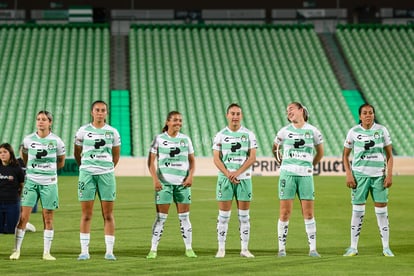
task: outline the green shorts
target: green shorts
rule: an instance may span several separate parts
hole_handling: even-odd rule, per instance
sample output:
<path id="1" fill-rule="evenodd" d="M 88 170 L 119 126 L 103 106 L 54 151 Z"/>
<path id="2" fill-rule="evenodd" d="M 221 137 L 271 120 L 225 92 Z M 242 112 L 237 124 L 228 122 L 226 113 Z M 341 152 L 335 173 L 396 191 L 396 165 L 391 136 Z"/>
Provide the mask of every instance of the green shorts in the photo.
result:
<path id="1" fill-rule="evenodd" d="M 171 204 L 172 202 L 176 203 L 185 204 L 191 204 L 191 188 L 189 187 L 185 187 L 182 185 L 176 185 L 166 184 L 161 182 L 163 187 L 162 190 L 155 192 L 155 203 L 158 204 Z"/>
<path id="2" fill-rule="evenodd" d="M 216 189 L 216 201 L 230 201 L 234 198 L 239 201 L 251 201 L 253 196 L 252 189 L 252 179 L 244 179 L 240 180 L 240 183 L 236 184 L 231 183 L 231 182 L 226 176 L 219 175 L 218 177 Z"/>
<path id="3" fill-rule="evenodd" d="M 351 190 L 352 204 L 365 204 L 367 200 L 369 192 L 371 196 L 374 202 L 381 203 L 388 203 L 388 188 L 384 188 L 384 176 L 378 177 L 354 177 L 357 184 L 356 188 Z"/>
<path id="4" fill-rule="evenodd" d="M 300 200 L 315 200 L 315 194 L 313 176 L 300 176 L 288 175 L 282 171 L 280 173 L 279 182 L 278 187 L 279 185 L 279 200 L 287 200 L 294 199 L 296 194 Z"/>
<path id="5" fill-rule="evenodd" d="M 99 199 L 105 201 L 115 201 L 116 197 L 116 183 L 115 176 L 113 172 L 104 174 L 97 175 L 93 175 L 88 172 L 81 171 L 79 172 L 78 193 L 78 197 L 79 201 L 88 201 L 95 200 L 96 194 L 98 194 Z"/>
<path id="6" fill-rule="evenodd" d="M 50 210 L 54 210 L 59 207 L 58 186 L 57 184 L 45 185 L 41 185 L 33 181 L 26 178 L 21 198 L 21 206 L 26 206 L 33 207 L 37 202 L 39 198 L 41 203 L 43 209 Z"/>

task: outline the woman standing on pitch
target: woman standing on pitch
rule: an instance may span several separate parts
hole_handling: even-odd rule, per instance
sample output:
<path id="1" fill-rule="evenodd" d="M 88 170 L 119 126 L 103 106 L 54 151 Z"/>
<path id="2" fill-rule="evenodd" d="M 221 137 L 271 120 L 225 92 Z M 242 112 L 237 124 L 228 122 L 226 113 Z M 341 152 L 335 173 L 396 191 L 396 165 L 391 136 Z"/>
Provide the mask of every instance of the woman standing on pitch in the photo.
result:
<path id="1" fill-rule="evenodd" d="M 0 144 L 0 218 L 0 233 L 4 233 L 8 234 L 15 233 L 15 229 L 20 216 L 20 197 L 23 189 L 24 181 L 24 173 L 15 156 L 14 151 L 11 145 L 7 143 Z"/>
<path id="2" fill-rule="evenodd" d="M 387 205 L 388 199 L 388 189 L 392 184 L 393 157 L 392 152 L 392 143 L 390 135 L 387 129 L 382 125 L 375 123 L 375 110 L 373 106 L 369 104 L 363 104 L 359 109 L 360 124 L 350 129 L 348 133 L 344 144 L 343 161 L 346 173 L 346 185 L 353 190 L 351 191 L 352 205 L 351 232 L 351 245 L 343 256 L 353 256 L 358 255 L 357 247 L 365 213 L 365 203 L 370 192 L 374 202 L 376 216 L 382 242 L 384 256 L 393 257 L 394 255 L 389 247 L 389 226 Z M 352 169 L 351 167 L 349 157 L 352 150 L 353 152 Z"/>
<path id="3" fill-rule="evenodd" d="M 106 118 L 108 114 L 108 105 L 103 101 L 95 101 L 91 106 L 91 110 L 92 122 L 79 128 L 75 137 L 74 155 L 79 168 L 78 197 L 81 204 L 82 212 L 80 227 L 80 236 L 81 252 L 77 260 L 86 260 L 90 259 L 89 250 L 91 221 L 96 194 L 98 194 L 101 204 L 102 214 L 104 222 L 104 228 L 106 251 L 104 258 L 108 260 L 116 260 L 113 250 L 115 239 L 115 223 L 113 214 L 114 202 L 116 198 L 116 182 L 114 172 L 114 168 L 118 163 L 120 156 L 120 147 L 121 143 L 120 136 L 117 130 L 106 123 Z"/>
<path id="4" fill-rule="evenodd" d="M 64 167 L 65 157 L 65 147 L 63 141 L 58 136 L 51 132 L 53 118 L 50 112 L 44 110 L 37 113 L 36 122 L 37 131 L 25 137 L 23 141 L 23 161 L 27 165 L 25 182 L 21 199 L 21 214 L 15 232 L 15 246 L 13 254 L 9 257 L 12 261 L 20 258 L 20 250 L 24 238 L 26 225 L 29 219 L 33 207 L 39 198 L 42 205 L 42 212 L 44 227 L 44 243 L 43 260 L 57 260 L 49 253 L 54 235 L 53 224 L 54 210 L 58 208 L 59 204 L 57 178 L 57 169 Z"/>
<path id="5" fill-rule="evenodd" d="M 292 102 L 287 107 L 287 118 L 290 124 L 279 130 L 274 140 L 273 152 L 277 161 L 281 164 L 279 182 L 279 197 L 280 201 L 278 227 L 278 244 L 279 248 L 278 257 L 286 257 L 286 243 L 288 232 L 289 219 L 293 208 L 294 199 L 297 194 L 301 204 L 308 241 L 310 249 L 309 256 L 314 257 L 320 257 L 316 249 L 316 224 L 314 216 L 314 192 L 313 167 L 320 161 L 323 156 L 323 138 L 321 133 L 318 129 L 307 122 L 309 115 L 307 109 L 301 104 L 297 102 Z"/>
<path id="6" fill-rule="evenodd" d="M 192 226 L 189 218 L 191 199 L 191 189 L 195 167 L 194 151 L 191 139 L 180 132 L 182 125 L 182 115 L 177 111 L 171 111 L 168 115 L 162 133 L 156 136 L 152 143 L 148 158 L 148 167 L 153 180 L 154 190 L 155 190 L 156 218 L 152 228 L 152 236 L 151 249 L 147 256 L 148 259 L 153 259 L 157 257 L 157 248 L 163 232 L 164 225 L 167 219 L 170 204 L 174 201 L 176 205 L 181 228 L 182 235 L 186 250 L 185 255 L 191 258 L 197 257 L 192 248 Z M 155 159 L 157 164 L 157 169 L 155 165 Z"/>
<path id="7" fill-rule="evenodd" d="M 216 198 L 218 202 L 219 212 L 217 224 L 218 249 L 215 258 L 223 258 L 225 255 L 225 245 L 229 222 L 231 214 L 232 201 L 235 197 L 237 204 L 240 228 L 241 248 L 240 256 L 250 258 L 255 257 L 248 249 L 250 233 L 250 219 L 249 212 L 252 195 L 251 166 L 255 162 L 257 145 L 255 134 L 251 131 L 241 125 L 242 117 L 242 108 L 237 104 L 233 103 L 228 106 L 226 115 L 228 123 L 227 127 L 218 132 L 215 137 L 213 143 L 213 148 L 214 163 L 219 171 L 216 190 Z"/>

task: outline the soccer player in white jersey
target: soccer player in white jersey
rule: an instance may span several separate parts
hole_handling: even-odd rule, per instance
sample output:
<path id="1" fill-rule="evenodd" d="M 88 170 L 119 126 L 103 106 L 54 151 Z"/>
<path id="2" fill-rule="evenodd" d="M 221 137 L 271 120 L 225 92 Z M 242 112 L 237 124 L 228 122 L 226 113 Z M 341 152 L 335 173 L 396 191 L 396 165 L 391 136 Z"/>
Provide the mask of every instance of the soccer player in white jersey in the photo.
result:
<path id="1" fill-rule="evenodd" d="M 349 130 L 344 143 L 343 162 L 346 173 L 346 185 L 351 188 L 352 206 L 351 231 L 351 244 L 343 256 L 354 256 L 358 255 L 358 243 L 365 213 L 365 206 L 368 194 L 371 194 L 374 202 L 376 216 L 382 242 L 384 256 L 391 257 L 395 256 L 389 247 L 389 225 L 387 205 L 388 199 L 388 189 L 392 184 L 393 159 L 391 138 L 387 129 L 382 125 L 375 123 L 375 110 L 373 106 L 369 104 L 362 104 L 359 109 L 359 115 L 360 123 Z M 352 168 L 349 157 L 353 150 Z"/>
<path id="2" fill-rule="evenodd" d="M 57 170 L 64 166 L 65 158 L 65 147 L 63 141 L 58 136 L 51 132 L 53 118 L 50 112 L 43 110 L 37 113 L 36 122 L 37 131 L 25 137 L 23 141 L 23 145 L 22 156 L 24 164 L 26 164 L 26 177 L 21 199 L 21 214 L 15 232 L 15 246 L 14 251 L 10 257 L 11 260 L 16 260 L 20 258 L 20 250 L 25 234 L 26 225 L 29 220 L 33 207 L 39 198 L 42 205 L 42 212 L 44 227 L 44 243 L 43 260 L 57 260 L 50 253 L 51 246 L 54 235 L 53 221 L 54 215 L 54 210 L 58 209 L 59 203 L 57 177 Z"/>
<path id="3" fill-rule="evenodd" d="M 309 256 L 314 257 L 321 257 L 316 249 L 316 224 L 314 216 L 314 201 L 315 197 L 313 175 L 313 167 L 323 158 L 323 137 L 320 131 L 315 127 L 307 122 L 309 115 L 307 109 L 300 102 L 292 102 L 287 107 L 287 118 L 290 124 L 280 129 L 275 137 L 273 147 L 273 152 L 277 161 L 281 163 L 279 182 L 278 186 L 280 203 L 279 208 L 278 233 L 278 257 L 286 257 L 286 244 L 288 232 L 289 220 L 292 212 L 294 199 L 297 194 L 300 201 L 309 245 Z"/>
<path id="4" fill-rule="evenodd" d="M 90 259 L 89 249 L 91 224 L 94 202 L 97 193 L 100 200 L 104 224 L 104 230 L 106 250 L 104 258 L 111 261 L 117 260 L 113 252 L 115 238 L 115 222 L 113 213 L 114 203 L 116 196 L 116 182 L 114 173 L 114 169 L 118 162 L 120 157 L 120 149 L 121 141 L 120 136 L 117 130 L 106 123 L 106 118 L 108 114 L 108 105 L 103 101 L 97 100 L 91 106 L 91 110 L 92 122 L 79 128 L 75 137 L 74 156 L 79 167 L 78 198 L 81 204 L 82 214 L 80 224 L 80 238 L 81 252 L 77 260 L 86 260 Z"/>
<path id="5" fill-rule="evenodd" d="M 151 249 L 147 256 L 147 259 L 155 259 L 157 256 L 157 248 L 163 233 L 164 225 L 167 219 L 169 208 L 172 202 L 175 202 L 180 223 L 181 232 L 185 247 L 185 255 L 190 258 L 197 257 L 192 248 L 192 226 L 190 220 L 191 189 L 195 167 L 195 162 L 193 145 L 191 139 L 186 135 L 179 132 L 182 126 L 182 115 L 177 111 L 171 111 L 168 115 L 161 134 L 157 135 L 154 139 L 151 145 L 147 162 L 150 173 L 152 177 L 155 193 L 156 217 L 152 229 L 152 234 Z"/>
<path id="6" fill-rule="evenodd" d="M 242 108 L 237 104 L 233 103 L 228 106 L 226 115 L 228 123 L 227 127 L 218 132 L 214 138 L 212 150 L 213 148 L 214 163 L 219 170 L 216 191 L 216 198 L 218 202 L 219 212 L 217 222 L 218 249 L 215 258 L 223 258 L 225 255 L 225 245 L 229 222 L 231 215 L 232 201 L 235 197 L 237 204 L 241 245 L 240 257 L 253 258 L 254 256 L 248 249 L 250 233 L 250 220 L 249 211 L 252 198 L 252 170 L 251 166 L 256 160 L 257 141 L 254 133 L 241 125 L 243 115 Z"/>

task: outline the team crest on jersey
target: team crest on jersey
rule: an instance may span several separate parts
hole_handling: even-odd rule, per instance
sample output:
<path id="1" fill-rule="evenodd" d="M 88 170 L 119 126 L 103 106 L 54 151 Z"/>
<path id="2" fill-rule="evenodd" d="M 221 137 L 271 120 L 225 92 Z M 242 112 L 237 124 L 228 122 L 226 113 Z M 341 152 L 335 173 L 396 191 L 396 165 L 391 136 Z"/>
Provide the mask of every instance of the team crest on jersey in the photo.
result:
<path id="1" fill-rule="evenodd" d="M 247 140 L 247 137 L 244 135 L 241 136 L 241 141 L 244 142 L 248 141 Z"/>
<path id="2" fill-rule="evenodd" d="M 105 139 L 109 139 L 112 138 L 112 133 L 108 131 L 105 133 Z"/>
<path id="3" fill-rule="evenodd" d="M 311 136 L 309 132 L 306 132 L 305 135 L 305 139 L 309 139 Z"/>
<path id="4" fill-rule="evenodd" d="M 185 142 L 186 141 L 182 140 L 180 142 L 180 147 L 184 147 L 185 146 Z"/>
<path id="5" fill-rule="evenodd" d="M 50 150 L 54 149 L 54 145 L 51 141 L 47 146 L 48 150 Z"/>
<path id="6" fill-rule="evenodd" d="M 378 139 L 380 136 L 379 132 L 375 132 L 374 135 L 374 139 Z"/>

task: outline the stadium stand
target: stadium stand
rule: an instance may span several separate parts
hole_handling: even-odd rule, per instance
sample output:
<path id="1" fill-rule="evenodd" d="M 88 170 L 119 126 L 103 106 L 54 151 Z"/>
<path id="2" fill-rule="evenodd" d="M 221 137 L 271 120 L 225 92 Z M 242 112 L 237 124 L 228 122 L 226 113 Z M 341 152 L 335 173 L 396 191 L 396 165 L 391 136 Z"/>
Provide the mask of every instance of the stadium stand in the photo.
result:
<path id="1" fill-rule="evenodd" d="M 244 124 L 256 133 L 259 145 L 258 156 L 269 156 L 272 143 L 277 130 L 287 123 L 285 112 L 286 105 L 292 101 L 299 101 L 308 106 L 311 115 L 310 122 L 320 128 L 326 137 L 325 150 L 327 156 L 337 156 L 341 154 L 344 137 L 347 129 L 354 124 L 352 116 L 341 93 L 341 89 L 331 69 L 315 32 L 311 25 L 198 25 L 194 26 L 176 25 L 133 25 L 129 33 L 130 45 L 131 100 L 132 122 L 140 122 L 132 130 L 132 138 L 136 145 L 133 151 L 134 156 L 145 156 L 152 137 L 160 131 L 166 115 L 170 110 L 177 109 L 184 114 L 184 122 L 183 131 L 191 135 L 198 156 L 211 156 L 211 141 L 215 133 L 226 125 L 225 116 L 225 107 L 232 102 L 240 103 L 245 113 Z"/>
<path id="2" fill-rule="evenodd" d="M 8 141 L 17 149 L 24 136 L 35 131 L 35 117 L 38 111 L 44 109 L 51 111 L 54 116 L 53 131 L 61 136 L 66 145 L 68 156 L 73 156 L 73 147 L 75 131 L 82 125 L 90 121 L 90 105 L 93 100 L 100 99 L 110 102 L 109 69 L 110 59 L 109 48 L 109 26 L 105 24 L 59 25 L 44 25 L 25 24 L 21 25 L 0 25 L 0 71 L 0 84 L 1 110 L 9 110 L 2 114 L 2 141 Z"/>
<path id="3" fill-rule="evenodd" d="M 377 107 L 379 111 L 376 115 L 378 121 L 388 127 L 393 138 L 394 150 L 400 156 L 414 156 L 412 141 L 414 134 L 414 130 L 411 126 L 414 118 L 412 111 L 414 100 L 414 76 L 413 72 L 414 62 L 414 55 L 412 50 L 414 46 L 414 25 L 381 25 L 369 24 L 367 25 L 339 25 L 336 33 L 338 40 L 341 45 L 352 70 L 366 100 Z"/>

